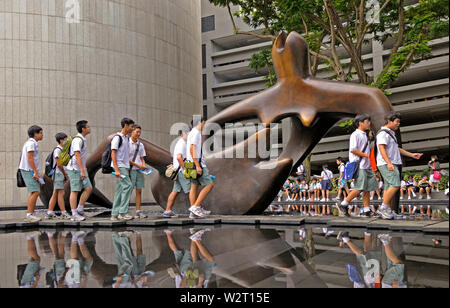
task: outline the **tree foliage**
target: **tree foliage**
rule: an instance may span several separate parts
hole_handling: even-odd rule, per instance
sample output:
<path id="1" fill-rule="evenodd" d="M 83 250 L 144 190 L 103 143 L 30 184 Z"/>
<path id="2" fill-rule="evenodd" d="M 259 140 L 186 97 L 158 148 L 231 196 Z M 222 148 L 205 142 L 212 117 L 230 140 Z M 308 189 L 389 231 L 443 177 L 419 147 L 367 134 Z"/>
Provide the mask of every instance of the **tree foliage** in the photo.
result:
<path id="1" fill-rule="evenodd" d="M 284 31 L 288 32 L 295 31 L 303 35 L 309 44 L 312 58 L 312 74 L 316 75 L 319 64 L 323 64 L 334 73 L 331 79 L 346 81 L 357 79 L 359 83 L 375 86 L 383 90 L 388 89 L 401 73 L 405 71 L 409 66 L 430 56 L 430 40 L 448 35 L 448 0 L 420 0 L 416 4 L 407 6 L 404 0 L 242 0 L 208 0 L 213 4 L 227 8 L 236 33 L 274 39 L 277 33 Z M 382 43 L 389 39 L 393 40 L 393 46 L 381 72 L 378 76 L 370 76 L 364 68 L 362 49 L 365 43 L 369 43 L 373 39 Z M 277 80 L 273 71 L 270 49 L 264 49 L 252 57 L 251 68 L 257 71 L 263 68 L 268 69 L 267 86 L 275 84 Z M 264 29 L 262 33 L 242 31 L 236 27 L 235 18 L 239 18 L 253 29 Z M 338 52 L 338 47 L 345 50 L 345 56 Z M 350 59 L 350 63 L 343 63 L 343 57 Z M 232 13 L 233 5 L 240 8 Z"/>

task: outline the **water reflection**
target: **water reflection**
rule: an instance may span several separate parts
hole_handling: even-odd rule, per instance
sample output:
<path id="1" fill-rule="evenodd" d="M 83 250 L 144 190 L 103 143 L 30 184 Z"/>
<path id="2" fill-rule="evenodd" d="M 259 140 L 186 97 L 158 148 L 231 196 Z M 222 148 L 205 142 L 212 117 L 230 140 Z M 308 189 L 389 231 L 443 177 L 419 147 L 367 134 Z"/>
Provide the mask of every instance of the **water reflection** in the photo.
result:
<path id="1" fill-rule="evenodd" d="M 0 287 L 43 288 L 262 288 L 338 287 L 359 288 L 448 287 L 448 237 L 435 237 L 416 233 L 406 234 L 391 234 L 359 230 L 345 231 L 326 228 L 266 229 L 216 226 L 216 228 L 202 228 L 159 230 L 126 230 L 119 232 L 96 230 L 85 231 L 75 230 L 0 234 L 0 273 Z"/>

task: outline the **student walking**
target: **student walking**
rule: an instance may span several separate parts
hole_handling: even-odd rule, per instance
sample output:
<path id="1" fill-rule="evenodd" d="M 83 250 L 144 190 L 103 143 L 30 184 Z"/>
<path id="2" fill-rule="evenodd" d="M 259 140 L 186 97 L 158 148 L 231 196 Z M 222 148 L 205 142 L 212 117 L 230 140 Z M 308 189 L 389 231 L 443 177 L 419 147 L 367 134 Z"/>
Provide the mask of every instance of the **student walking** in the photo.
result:
<path id="1" fill-rule="evenodd" d="M 211 213 L 201 208 L 202 203 L 213 188 L 214 184 L 210 175 L 203 156 L 202 145 L 202 130 L 205 124 L 205 120 L 200 117 L 195 117 L 191 124 L 193 128 L 189 134 L 187 140 L 187 161 L 193 162 L 197 175 L 196 179 L 191 179 L 190 201 L 192 202 L 189 210 L 193 214 L 189 216 L 195 218 L 195 216 L 204 217 Z M 197 196 L 199 185 L 204 186 L 202 191 Z"/>
<path id="2" fill-rule="evenodd" d="M 71 159 L 67 166 L 67 173 L 69 177 L 71 190 L 70 199 L 70 203 L 72 214 L 71 221 L 81 221 L 85 220 L 84 213 L 84 207 L 92 191 L 92 187 L 86 167 L 88 148 L 86 137 L 92 132 L 88 122 L 89 121 L 84 120 L 77 122 L 76 126 L 78 133 L 78 135 L 74 137 L 71 143 L 71 147 L 69 152 Z M 77 206 L 78 194 L 82 191 L 79 203 Z"/>
<path id="3" fill-rule="evenodd" d="M 38 142 L 43 140 L 43 129 L 38 126 L 31 126 L 28 130 L 29 139 L 24 144 L 19 165 L 19 169 L 29 193 L 30 193 L 27 204 L 27 212 L 25 220 L 27 222 L 36 222 L 42 220 L 34 214 L 37 199 L 40 194 L 41 179 L 39 175 L 39 149 Z"/>
<path id="4" fill-rule="evenodd" d="M 336 164 L 338 165 L 339 174 L 338 187 L 338 194 L 336 200 L 336 201 L 340 201 L 341 199 L 341 193 L 344 199 L 348 194 L 349 193 L 348 188 L 347 181 L 344 181 L 343 179 L 345 168 L 345 163 L 342 157 L 338 157 L 336 160 Z"/>
<path id="5" fill-rule="evenodd" d="M 399 147 L 395 132 L 399 129 L 401 122 L 401 117 L 400 113 L 393 112 L 387 116 L 385 125 L 378 134 L 376 140 L 376 145 L 378 150 L 377 157 L 377 166 L 384 180 L 384 191 L 382 204 L 377 212 L 381 215 L 383 219 L 394 219 L 397 214 L 393 212 L 391 202 L 393 198 L 399 190 L 401 185 L 399 168 L 402 164 L 401 155 L 419 160 L 424 155 L 421 153 L 411 153 Z"/>
<path id="6" fill-rule="evenodd" d="M 148 218 L 141 210 L 142 198 L 142 191 L 145 186 L 145 181 L 144 174 L 140 170 L 146 169 L 145 156 L 147 155 L 143 144 L 139 140 L 141 133 L 141 126 L 135 125 L 130 137 L 129 146 L 130 168 L 130 177 L 133 187 L 136 191 L 136 212 L 134 218 L 138 219 L 141 218 Z"/>
<path id="7" fill-rule="evenodd" d="M 177 177 L 174 183 L 172 191 L 168 198 L 166 209 L 162 216 L 165 218 L 169 218 L 177 216 L 172 210 L 173 205 L 179 193 L 183 191 L 183 192 L 191 197 L 190 194 L 191 184 L 190 180 L 185 178 L 184 174 L 184 170 L 185 166 L 184 162 L 186 158 L 186 154 L 187 140 L 189 132 L 188 130 L 181 131 L 181 137 L 176 143 L 173 155 L 173 167 L 178 170 L 177 173 Z M 190 204 L 194 204 L 195 200 L 190 200 Z"/>
<path id="8" fill-rule="evenodd" d="M 321 184 L 322 192 L 322 197 L 321 202 L 329 201 L 329 198 L 330 190 L 332 190 L 332 184 L 331 180 L 333 179 L 333 173 L 328 169 L 328 165 L 324 165 L 322 166 L 323 170 L 320 177 L 322 180 Z"/>
<path id="9" fill-rule="evenodd" d="M 370 130 L 371 124 L 371 118 L 366 114 L 360 114 L 355 119 L 355 124 L 357 128 L 352 134 L 350 138 L 349 153 L 349 161 L 357 163 L 356 164 L 355 168 L 359 168 L 354 183 L 354 185 L 346 199 L 340 203 L 336 204 L 342 216 L 348 216 L 348 208 L 352 209 L 353 207 L 349 205 L 351 201 L 359 196 L 362 191 L 363 197 L 363 205 L 362 216 L 370 217 L 372 215 L 370 205 L 370 192 L 378 189 L 378 184 L 375 178 L 375 174 L 371 168 L 369 157 L 370 150 L 369 145 L 369 140 L 366 132 Z"/>
<path id="10" fill-rule="evenodd" d="M 129 156 L 130 152 L 129 147 L 130 141 L 128 135 L 134 130 L 134 121 L 128 118 L 124 118 L 121 122 L 122 130 L 114 136 L 111 142 L 111 167 L 115 170 L 116 182 L 116 187 L 113 204 L 111 220 L 114 221 L 120 220 L 124 221 L 133 219 L 133 217 L 128 214 L 130 197 L 133 190 L 133 185 L 130 178 L 130 158 Z"/>
<path id="11" fill-rule="evenodd" d="M 54 165 L 52 166 L 54 170 L 53 181 L 53 194 L 49 202 L 49 207 L 45 219 L 55 219 L 56 217 L 54 210 L 57 202 L 61 213 L 61 219 L 71 219 L 71 216 L 67 212 L 65 208 L 65 203 L 64 198 L 65 194 L 64 187 L 65 181 L 70 180 L 64 166 L 60 162 L 59 158 L 63 148 L 63 144 L 67 141 L 68 137 L 65 133 L 59 133 L 55 136 L 58 146 L 54 150 L 52 154 L 53 158 Z"/>

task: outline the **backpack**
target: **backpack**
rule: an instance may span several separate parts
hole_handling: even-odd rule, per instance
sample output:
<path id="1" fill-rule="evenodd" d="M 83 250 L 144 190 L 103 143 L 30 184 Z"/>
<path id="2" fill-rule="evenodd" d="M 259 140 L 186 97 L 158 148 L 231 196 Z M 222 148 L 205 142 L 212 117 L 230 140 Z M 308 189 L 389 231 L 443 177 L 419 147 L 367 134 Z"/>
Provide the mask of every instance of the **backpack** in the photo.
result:
<path id="1" fill-rule="evenodd" d="M 347 162 L 345 166 L 344 173 L 342 180 L 347 181 L 358 178 L 357 177 L 361 160 L 359 158 L 357 161 L 351 162 Z M 365 153 L 366 150 L 369 145 L 369 143 L 367 143 L 364 148 L 361 152 Z"/>
<path id="2" fill-rule="evenodd" d="M 55 150 L 59 147 L 56 147 L 47 157 L 45 161 L 45 175 L 49 177 L 53 176 L 55 173 L 57 166 L 55 163 L 54 158 L 54 154 Z"/>
<path id="3" fill-rule="evenodd" d="M 78 138 L 82 140 L 82 148 L 84 148 L 84 140 L 79 136 L 72 137 L 70 136 L 67 141 L 63 143 L 62 149 L 59 158 L 60 164 L 63 166 L 67 166 L 70 161 L 73 157 L 75 155 L 70 155 L 70 152 L 73 140 L 77 138 Z"/>
<path id="4" fill-rule="evenodd" d="M 103 174 L 112 174 L 115 170 L 111 167 L 112 159 L 112 154 L 111 146 L 113 139 L 117 136 L 119 136 L 120 140 L 119 141 L 119 148 L 122 146 L 123 140 L 121 136 L 117 134 L 111 139 L 111 141 L 106 148 L 102 155 L 102 159 L 101 163 L 102 171 Z"/>
<path id="5" fill-rule="evenodd" d="M 375 138 L 375 141 L 372 147 L 370 154 L 370 159 L 371 167 L 374 172 L 378 171 L 377 162 L 378 149 L 377 146 L 377 138 L 380 133 L 384 131 L 385 132 L 398 144 L 398 142 L 395 136 L 391 134 L 391 132 L 387 130 L 383 129 L 380 129 L 380 130 Z"/>

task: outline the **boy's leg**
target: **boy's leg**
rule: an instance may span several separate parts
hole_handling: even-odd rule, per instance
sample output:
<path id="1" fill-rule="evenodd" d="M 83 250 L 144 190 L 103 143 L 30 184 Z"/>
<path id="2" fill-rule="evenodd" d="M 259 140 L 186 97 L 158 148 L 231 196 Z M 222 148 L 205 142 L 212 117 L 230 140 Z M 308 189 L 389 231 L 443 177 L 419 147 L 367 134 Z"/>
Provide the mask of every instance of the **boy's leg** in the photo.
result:
<path id="1" fill-rule="evenodd" d="M 140 211 L 141 210 L 142 196 L 142 189 L 136 189 L 136 211 Z"/>
<path id="2" fill-rule="evenodd" d="M 198 191 L 199 185 L 197 184 L 191 183 L 191 189 L 189 195 L 190 205 L 192 206 L 196 203 Z"/>
<path id="3" fill-rule="evenodd" d="M 51 198 L 49 202 L 48 212 L 49 210 L 49 212 L 53 212 L 55 208 L 58 197 L 58 190 L 54 190 Z"/>
<path id="4" fill-rule="evenodd" d="M 210 193 L 214 186 L 214 183 L 213 183 L 206 185 L 201 191 L 199 195 L 194 204 L 194 206 L 200 207 L 202 203 L 209 193 Z"/>
<path id="5" fill-rule="evenodd" d="M 124 215 L 128 215 L 129 203 L 133 189 L 133 187 L 129 174 L 129 170 L 125 168 L 119 168 L 119 169 L 121 173 L 127 177 L 124 179 L 119 179 L 119 184 L 121 187 L 121 195 L 120 202 L 118 206 L 119 214 Z"/>
<path id="6" fill-rule="evenodd" d="M 178 194 L 178 192 L 172 191 L 169 195 L 165 211 L 168 212 L 172 211 L 172 208 Z"/>
<path id="7" fill-rule="evenodd" d="M 32 192 L 34 193 L 30 193 L 30 195 L 28 199 L 27 209 L 27 213 L 29 214 L 33 214 L 34 213 L 37 200 L 40 194 L 40 192 Z"/>
<path id="8" fill-rule="evenodd" d="M 63 190 L 59 190 L 58 193 L 58 205 L 61 212 L 65 212 L 66 211 L 65 206 L 65 201 L 64 199 L 65 195 L 65 191 Z"/>
<path id="9" fill-rule="evenodd" d="M 70 195 L 70 205 L 72 212 L 76 210 L 77 208 L 78 196 L 78 192 L 76 192 L 72 191 Z"/>

